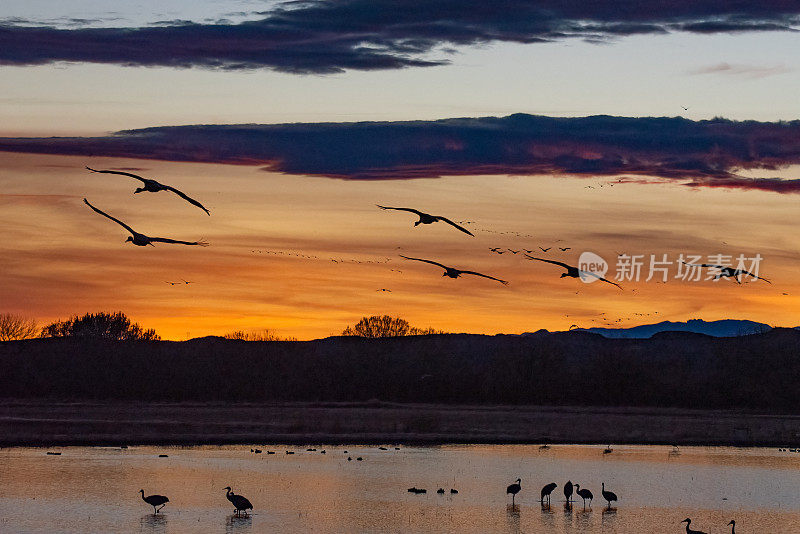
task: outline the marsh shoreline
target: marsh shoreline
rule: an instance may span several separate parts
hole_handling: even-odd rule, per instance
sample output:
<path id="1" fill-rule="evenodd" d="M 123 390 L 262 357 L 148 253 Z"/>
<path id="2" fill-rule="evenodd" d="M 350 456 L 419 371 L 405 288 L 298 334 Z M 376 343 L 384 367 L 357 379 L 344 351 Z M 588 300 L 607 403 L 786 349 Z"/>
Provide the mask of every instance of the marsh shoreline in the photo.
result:
<path id="1" fill-rule="evenodd" d="M 348 444 L 352 443 L 426 445 L 456 443 L 509 444 L 532 443 L 705 445 L 796 447 L 800 442 L 800 416 L 712 410 L 600 407 L 488 406 L 388 403 L 379 401 L 358 403 L 176 403 L 98 402 L 67 402 L 11 399 L 0 401 L 0 446 L 78 446 L 264 444 Z"/>

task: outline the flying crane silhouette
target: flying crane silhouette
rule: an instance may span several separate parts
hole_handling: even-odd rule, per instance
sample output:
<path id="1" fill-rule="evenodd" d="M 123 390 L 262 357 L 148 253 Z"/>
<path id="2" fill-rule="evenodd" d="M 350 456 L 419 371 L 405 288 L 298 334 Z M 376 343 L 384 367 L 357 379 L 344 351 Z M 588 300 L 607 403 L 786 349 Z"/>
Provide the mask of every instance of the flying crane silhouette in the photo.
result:
<path id="1" fill-rule="evenodd" d="M 109 215 L 95 207 L 85 198 L 82 200 L 95 212 L 115 222 L 132 234 L 126 240 L 126 242 L 132 242 L 134 245 L 141 246 L 153 245 L 154 242 L 189 245 L 208 246 L 208 242 L 202 241 L 191 242 L 157 237 L 152 237 L 141 234 L 133 230 L 132 228 L 121 221 Z"/>
<path id="2" fill-rule="evenodd" d="M 410 260 L 423 262 L 439 266 L 445 270 L 442 276 L 447 276 L 454 279 L 463 274 L 470 274 L 486 278 L 497 281 L 505 285 L 509 285 L 507 281 L 487 275 L 478 272 L 465 270 L 461 270 L 446 266 L 440 263 L 431 260 L 409 257 L 400 254 L 400 257 Z"/>
<path id="3" fill-rule="evenodd" d="M 770 284 L 772 283 L 768 280 L 743 269 L 734 269 L 732 267 L 714 264 L 694 264 L 683 262 L 682 263 L 689 266 L 714 268 L 718 269 L 718 273 L 715 275 L 714 280 L 718 280 L 721 278 L 733 278 L 737 283 L 741 284 L 741 275 L 748 275 L 758 280 L 761 280 Z"/>
<path id="4" fill-rule="evenodd" d="M 566 277 L 581 278 L 581 275 L 593 276 L 599 280 L 613 285 L 622 290 L 622 287 L 618 284 L 596 274 L 589 271 L 585 271 L 578 269 L 578 268 L 559 261 L 544 259 L 535 257 L 525 254 L 528 259 L 554 264 L 567 269 L 567 272 L 561 274 L 560 278 Z"/>
<path id="5" fill-rule="evenodd" d="M 144 178 L 135 174 L 120 171 L 106 170 L 96 170 L 86 166 L 86 169 L 96 173 L 102 173 L 119 175 L 131 177 L 143 181 L 144 187 L 135 188 L 134 194 L 142 192 L 151 192 L 168 191 L 174 193 L 188 202 L 198 207 L 210 215 L 209 210 L 204 207 L 201 203 L 193 199 L 174 187 L 162 184 L 155 180 Z"/>
<path id="6" fill-rule="evenodd" d="M 441 221 L 451 225 L 462 232 L 474 237 L 474 235 L 468 230 L 445 217 L 432 215 L 422 212 L 412 208 L 390 207 L 377 205 L 380 209 L 387 210 L 407 211 L 416 214 L 420 219 L 414 223 L 415 227 L 421 224 L 430 224 Z"/>

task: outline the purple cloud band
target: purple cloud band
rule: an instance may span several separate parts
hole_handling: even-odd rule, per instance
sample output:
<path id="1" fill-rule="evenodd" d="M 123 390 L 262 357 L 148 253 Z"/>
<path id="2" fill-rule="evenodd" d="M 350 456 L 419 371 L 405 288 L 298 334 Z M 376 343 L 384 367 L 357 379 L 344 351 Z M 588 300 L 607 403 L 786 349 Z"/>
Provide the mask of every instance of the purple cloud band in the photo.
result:
<path id="1" fill-rule="evenodd" d="M 792 0 L 609 0 L 423 0 L 308 0 L 287 2 L 255 15 L 263 18 L 235 24 L 202 24 L 184 21 L 133 28 L 60 28 L 0 23 L 0 65 L 35 65 L 59 61 L 105 63 L 122 65 L 243 69 L 269 68 L 287 72 L 326 73 L 350 69 L 371 70 L 447 64 L 446 49 L 493 42 L 537 43 L 573 38 L 600 41 L 636 34 L 660 34 L 669 32 L 722 33 L 749 31 L 796 31 L 800 25 L 800 4 Z"/>
<path id="2" fill-rule="evenodd" d="M 636 176 L 675 179 L 691 185 L 771 190 L 782 193 L 800 191 L 800 181 L 771 178 L 749 180 L 736 175 L 742 169 L 774 170 L 789 165 L 800 164 L 800 121 L 782 122 L 733 121 L 722 119 L 695 121 L 682 118 L 633 118 L 602 116 L 563 118 L 517 114 L 506 117 L 461 118 L 426 121 L 336 123 L 306 123 L 263 125 L 201 125 L 160 127 L 123 131 L 103 137 L 0 138 L 0 151 L 71 155 L 139 158 L 158 160 L 260 165 L 277 172 L 348 179 L 405 179 L 454 175 L 503 174 L 557 174 L 591 176 Z"/>

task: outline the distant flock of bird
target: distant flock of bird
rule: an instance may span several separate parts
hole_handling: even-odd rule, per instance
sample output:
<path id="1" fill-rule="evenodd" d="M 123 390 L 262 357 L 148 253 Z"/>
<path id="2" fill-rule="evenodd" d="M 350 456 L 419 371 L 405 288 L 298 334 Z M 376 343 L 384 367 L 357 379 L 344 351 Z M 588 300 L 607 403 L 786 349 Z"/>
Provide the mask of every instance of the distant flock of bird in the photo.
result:
<path id="1" fill-rule="evenodd" d="M 97 208 L 84 198 L 84 203 L 97 213 L 120 225 L 131 234 L 125 241 L 138 246 L 152 246 L 156 243 L 179 244 L 197 246 L 209 246 L 204 240 L 186 241 L 160 237 L 154 237 L 139 233 L 122 221 Z M 112 170 L 98 170 L 86 166 L 87 170 L 96 173 L 126 176 L 142 181 L 143 186 L 135 189 L 134 193 L 167 191 L 175 194 L 184 200 L 210 214 L 209 210 L 199 202 L 174 187 L 128 172 Z M 533 249 L 509 250 L 501 251 L 499 247 L 492 247 L 491 251 L 500 255 L 507 251 L 516 254 L 521 253 L 530 260 L 548 263 L 567 269 L 560 277 L 583 278 L 589 276 L 622 289 L 620 285 L 592 272 L 582 270 L 575 266 L 559 261 L 532 256 Z M 413 226 L 427 225 L 442 221 L 465 234 L 474 237 L 470 230 L 446 217 L 423 212 L 414 208 L 377 205 L 381 210 L 405 211 L 417 215 L 418 219 Z M 455 279 L 463 275 L 472 275 L 496 281 L 504 285 L 508 285 L 508 281 L 472 270 L 460 269 L 445 265 L 437 261 L 403 255 L 400 255 L 403 259 L 431 264 L 444 269 L 443 276 Z M 711 264 L 686 264 L 694 266 L 717 269 L 715 279 L 728 278 L 740 283 L 743 276 L 747 275 L 757 280 L 770 281 L 743 269 L 737 269 L 727 266 Z M 553 247 L 538 247 L 544 254 Z M 558 247 L 561 252 L 571 251 L 571 247 Z M 470 224 L 475 221 L 465 221 L 464 224 Z M 173 285 L 178 283 L 166 282 Z"/>

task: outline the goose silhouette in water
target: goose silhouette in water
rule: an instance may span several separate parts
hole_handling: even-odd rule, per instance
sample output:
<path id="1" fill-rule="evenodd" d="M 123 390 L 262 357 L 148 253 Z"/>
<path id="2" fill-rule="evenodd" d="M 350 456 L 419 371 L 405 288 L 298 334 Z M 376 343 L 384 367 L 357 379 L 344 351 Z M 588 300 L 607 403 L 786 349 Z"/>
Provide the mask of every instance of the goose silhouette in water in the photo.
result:
<path id="1" fill-rule="evenodd" d="M 512 507 L 515 503 L 515 495 L 521 491 L 521 479 L 518 478 L 515 483 L 508 486 L 506 490 L 507 494 L 512 494 Z"/>
<path id="2" fill-rule="evenodd" d="M 198 207 L 210 215 L 210 212 L 199 202 L 193 199 L 174 187 L 162 184 L 155 180 L 145 178 L 131 173 L 119 171 L 107 170 L 96 170 L 86 166 L 86 169 L 92 172 L 119 175 L 131 177 L 142 181 L 144 186 L 135 189 L 134 194 L 142 192 L 152 192 L 167 191 L 172 192 L 179 196 L 188 202 Z"/>
<path id="3" fill-rule="evenodd" d="M 414 227 L 423 224 L 430 224 L 441 221 L 449 224 L 460 231 L 474 237 L 474 235 L 469 230 L 442 216 L 431 215 L 412 208 L 390 207 L 377 205 L 380 209 L 387 210 L 407 211 L 416 214 L 420 219 L 414 223 Z"/>
<path id="4" fill-rule="evenodd" d="M 772 283 L 768 280 L 743 269 L 734 269 L 732 267 L 714 264 L 693 264 L 681 262 L 689 266 L 715 268 L 719 270 L 714 277 L 715 282 L 721 278 L 731 278 L 741 285 L 741 275 L 748 275 L 758 280 L 761 280 L 770 284 Z"/>
<path id="5" fill-rule="evenodd" d="M 686 523 L 686 533 L 689 534 L 708 534 L 704 532 L 696 530 L 690 528 L 691 520 L 690 518 L 687 518 L 680 523 Z"/>
<path id="6" fill-rule="evenodd" d="M 590 276 L 594 277 L 601 281 L 611 284 L 622 290 L 622 287 L 618 284 L 596 274 L 588 271 L 584 271 L 560 261 L 551 260 L 534 257 L 527 254 L 524 255 L 529 259 L 554 264 L 567 269 L 567 272 L 561 274 L 561 278 L 566 277 L 581 278 L 581 275 Z"/>
<path id="7" fill-rule="evenodd" d="M 731 520 L 728 524 L 728 526 L 731 526 L 731 534 L 735 534 L 735 524 L 736 524 L 735 520 Z"/>
<path id="8" fill-rule="evenodd" d="M 132 234 L 126 240 L 126 242 L 132 242 L 134 245 L 141 246 L 153 245 L 154 242 L 189 245 L 208 246 L 208 242 L 202 241 L 190 242 L 157 237 L 150 237 L 135 231 L 130 227 L 121 221 L 109 215 L 95 207 L 85 198 L 83 198 L 84 203 L 97 213 L 115 222 Z"/>
<path id="9" fill-rule="evenodd" d="M 145 496 L 143 488 L 140 492 L 143 500 L 148 504 L 152 506 L 154 510 L 154 514 L 157 514 L 169 501 L 168 497 L 161 495 L 155 495 Z"/>
<path id="10" fill-rule="evenodd" d="M 445 269 L 443 276 L 447 276 L 454 279 L 463 274 L 470 274 L 486 278 L 497 281 L 505 285 L 509 285 L 507 281 L 480 273 L 473 271 L 461 270 L 446 266 L 440 263 L 430 260 L 415 258 L 402 255 L 399 256 L 409 260 L 424 262 L 435 265 Z"/>
<path id="11" fill-rule="evenodd" d="M 226 487 L 226 497 L 235 507 L 235 515 L 239 515 L 239 511 L 244 511 L 245 515 L 247 515 L 247 509 L 253 510 L 253 506 L 248 499 L 240 495 L 236 495 L 232 490 L 231 487 Z"/>

